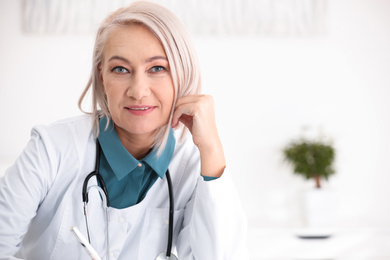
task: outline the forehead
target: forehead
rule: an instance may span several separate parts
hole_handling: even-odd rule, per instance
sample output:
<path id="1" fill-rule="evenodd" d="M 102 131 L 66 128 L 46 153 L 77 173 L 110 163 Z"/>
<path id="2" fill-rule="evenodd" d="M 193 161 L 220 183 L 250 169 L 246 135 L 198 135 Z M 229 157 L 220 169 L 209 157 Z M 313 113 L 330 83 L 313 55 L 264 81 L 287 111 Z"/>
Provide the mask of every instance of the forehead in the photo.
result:
<path id="1" fill-rule="evenodd" d="M 103 52 L 108 55 L 113 52 L 117 55 L 122 54 L 135 54 L 151 56 L 156 55 L 161 55 L 165 56 L 165 52 L 163 47 L 161 43 L 157 38 L 148 28 L 143 25 L 139 24 L 128 24 L 130 25 L 120 26 L 116 27 L 111 30 L 107 37 L 106 43 L 104 47 Z"/>

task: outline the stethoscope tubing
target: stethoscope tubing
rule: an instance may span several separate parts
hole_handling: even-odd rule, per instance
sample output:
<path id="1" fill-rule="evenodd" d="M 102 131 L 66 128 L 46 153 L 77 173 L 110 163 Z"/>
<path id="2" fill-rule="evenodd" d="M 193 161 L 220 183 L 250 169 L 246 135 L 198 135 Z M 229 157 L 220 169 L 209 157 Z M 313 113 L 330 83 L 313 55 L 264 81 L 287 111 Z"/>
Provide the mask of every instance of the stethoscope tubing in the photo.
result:
<path id="1" fill-rule="evenodd" d="M 96 140 L 96 160 L 95 167 L 94 171 L 89 174 L 85 179 L 83 184 L 82 193 L 82 198 L 84 203 L 88 203 L 88 194 L 87 189 L 88 183 L 91 177 L 96 176 L 105 195 L 107 199 L 106 201 L 107 203 L 107 207 L 109 207 L 110 206 L 108 194 L 105 183 L 102 177 L 99 172 L 100 157 L 101 149 L 100 144 L 98 140 Z"/>
<path id="2" fill-rule="evenodd" d="M 100 144 L 98 140 L 96 140 L 96 158 L 95 167 L 94 171 L 87 175 L 84 181 L 82 191 L 82 198 L 84 205 L 84 212 L 87 230 L 88 240 L 90 244 L 91 242 L 90 231 L 89 227 L 88 214 L 88 183 L 90 179 L 95 175 L 100 185 L 100 187 L 104 194 L 107 208 L 106 207 L 107 221 L 107 245 L 109 248 L 108 238 L 109 240 L 108 233 L 108 208 L 110 207 L 109 198 L 105 183 L 102 177 L 99 172 L 100 157 L 101 149 Z M 167 170 L 165 175 L 167 180 L 169 195 L 169 217 L 168 238 L 166 255 L 167 259 L 170 259 L 173 240 L 173 233 L 174 211 L 174 199 L 172 183 L 170 175 L 169 170 Z"/>
<path id="3" fill-rule="evenodd" d="M 174 204 L 173 191 L 171 179 L 170 175 L 169 170 L 167 170 L 166 175 L 168 185 L 169 193 L 169 204 L 170 202 L 169 210 L 169 220 L 168 239 L 166 255 L 168 257 L 170 257 L 171 253 L 173 237 L 173 231 L 174 211 Z"/>

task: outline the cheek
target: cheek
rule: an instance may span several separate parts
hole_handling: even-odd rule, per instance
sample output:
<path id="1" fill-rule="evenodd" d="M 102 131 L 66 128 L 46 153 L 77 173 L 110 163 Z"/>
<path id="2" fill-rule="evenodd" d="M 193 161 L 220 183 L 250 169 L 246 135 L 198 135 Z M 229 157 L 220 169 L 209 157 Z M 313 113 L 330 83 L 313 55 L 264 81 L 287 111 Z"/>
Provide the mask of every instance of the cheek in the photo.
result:
<path id="1" fill-rule="evenodd" d="M 105 93 L 108 107 L 111 112 L 117 108 L 119 105 L 120 107 L 121 97 L 118 90 L 115 87 L 111 86 L 105 86 Z"/>
<path id="2" fill-rule="evenodd" d="M 173 85 L 171 88 L 163 93 L 164 97 L 165 103 L 166 106 L 169 111 L 169 113 L 172 109 L 172 108 L 174 101 L 174 90 Z"/>
<path id="3" fill-rule="evenodd" d="M 104 93 L 105 93 L 108 99 L 110 99 L 114 100 L 121 96 L 126 89 L 123 87 L 126 85 L 125 82 L 112 78 L 106 78 L 103 84 Z"/>
<path id="4" fill-rule="evenodd" d="M 158 99 L 165 111 L 167 109 L 171 110 L 173 104 L 174 98 L 174 88 L 171 79 L 166 78 L 168 79 L 161 80 L 150 85 L 153 85 L 153 89 L 152 92 L 154 92 L 155 98 Z"/>

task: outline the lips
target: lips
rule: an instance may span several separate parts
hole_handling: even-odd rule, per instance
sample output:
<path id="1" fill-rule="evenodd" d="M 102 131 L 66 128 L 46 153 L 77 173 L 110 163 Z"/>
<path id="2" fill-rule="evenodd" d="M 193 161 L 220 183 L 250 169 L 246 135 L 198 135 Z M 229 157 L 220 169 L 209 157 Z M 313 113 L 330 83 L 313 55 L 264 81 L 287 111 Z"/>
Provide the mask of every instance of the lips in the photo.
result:
<path id="1" fill-rule="evenodd" d="M 145 115 L 152 112 L 156 107 L 157 106 L 141 105 L 131 105 L 133 106 L 129 106 L 125 107 L 131 114 L 139 116 Z"/>
<path id="2" fill-rule="evenodd" d="M 137 110 L 141 111 L 146 110 L 151 108 L 149 107 L 141 107 L 139 108 L 129 108 L 127 109 L 133 110 Z"/>

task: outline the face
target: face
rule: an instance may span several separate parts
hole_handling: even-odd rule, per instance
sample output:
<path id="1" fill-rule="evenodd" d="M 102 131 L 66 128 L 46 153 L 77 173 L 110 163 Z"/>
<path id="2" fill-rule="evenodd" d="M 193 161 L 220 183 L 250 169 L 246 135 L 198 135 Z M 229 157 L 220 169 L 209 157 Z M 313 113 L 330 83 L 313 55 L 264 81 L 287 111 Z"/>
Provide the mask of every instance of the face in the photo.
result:
<path id="1" fill-rule="evenodd" d="M 143 26 L 134 24 L 124 27 L 115 28 L 110 34 L 103 51 L 103 61 L 100 67 L 101 78 L 107 98 L 109 110 L 119 136 L 124 134 L 128 136 L 139 137 L 143 136 L 153 138 L 159 128 L 169 123 L 168 122 L 174 99 L 174 89 L 168 61 L 164 50 L 158 39 L 147 29 Z"/>

